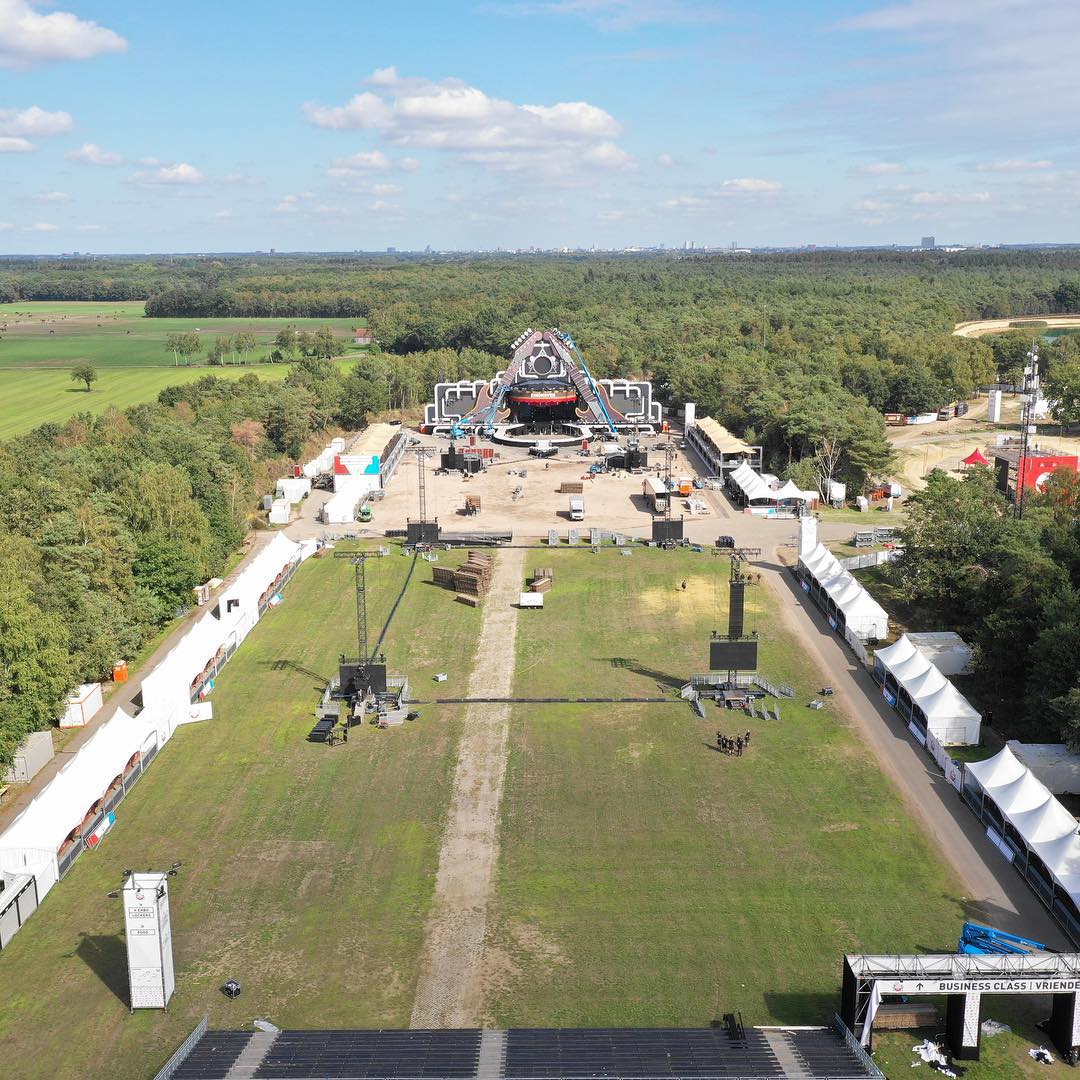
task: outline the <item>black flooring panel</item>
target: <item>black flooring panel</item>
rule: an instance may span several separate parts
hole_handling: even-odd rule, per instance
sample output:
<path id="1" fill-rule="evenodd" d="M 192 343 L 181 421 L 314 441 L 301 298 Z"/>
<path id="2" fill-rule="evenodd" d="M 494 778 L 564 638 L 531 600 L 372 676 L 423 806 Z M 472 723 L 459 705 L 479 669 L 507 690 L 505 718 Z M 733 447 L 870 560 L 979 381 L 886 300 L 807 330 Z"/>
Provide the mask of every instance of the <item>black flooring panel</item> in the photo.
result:
<path id="1" fill-rule="evenodd" d="M 280 1034 L 256 1073 L 257 1080 L 306 1080 L 311 1077 L 332 1080 L 392 1080 L 396 1078 L 462 1080 L 475 1076 L 480 1044 L 480 1031 L 475 1029 L 457 1030 L 285 1031 Z"/>
<path id="2" fill-rule="evenodd" d="M 252 1037 L 252 1032 L 218 1031 L 209 1029 L 173 1075 L 173 1080 L 221 1080 L 235 1063 Z"/>
<path id="3" fill-rule="evenodd" d="M 762 1034 L 748 1029 L 745 1040 L 731 1041 L 724 1029 L 512 1029 L 507 1032 L 506 1077 L 510 1080 L 605 1080 L 612 1078 L 648 1080 L 655 1078 L 759 1078 L 763 1079 L 784 1077 L 782 1068 Z"/>

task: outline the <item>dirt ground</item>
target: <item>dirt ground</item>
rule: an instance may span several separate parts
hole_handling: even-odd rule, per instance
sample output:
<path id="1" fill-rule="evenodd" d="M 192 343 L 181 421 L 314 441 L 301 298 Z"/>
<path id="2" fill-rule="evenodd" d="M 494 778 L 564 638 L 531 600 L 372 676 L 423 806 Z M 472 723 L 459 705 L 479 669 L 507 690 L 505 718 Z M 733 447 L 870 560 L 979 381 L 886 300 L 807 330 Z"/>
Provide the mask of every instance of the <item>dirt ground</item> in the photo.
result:
<path id="1" fill-rule="evenodd" d="M 482 1020 L 484 955 L 488 905 L 493 886 L 498 852 L 498 827 L 508 749 L 509 704 L 474 704 L 467 707 L 446 828 L 443 837 L 433 903 L 426 927 L 424 948 L 411 1021 L 412 1028 L 474 1026 Z M 468 697 L 509 697 L 513 691 L 517 601 L 524 579 L 524 550 L 517 548 L 497 553 L 491 586 L 483 607 L 484 615 L 476 661 L 468 685 Z"/>
<path id="2" fill-rule="evenodd" d="M 1066 328 L 1080 326 L 1080 315 L 1033 315 L 1008 318 L 971 321 L 956 324 L 953 332 L 954 336 L 973 337 L 980 337 L 988 334 L 1005 332 L 1014 328 L 1010 324 L 1016 322 L 1045 322 L 1048 328 Z"/>
<path id="3" fill-rule="evenodd" d="M 895 478 L 904 488 L 916 490 L 925 486 L 925 477 L 934 467 L 959 475 L 962 459 L 978 448 L 987 456 L 999 434 L 1018 434 L 1022 406 L 1017 395 L 1006 395 L 1002 402 L 1001 422 L 994 424 L 986 420 L 988 402 L 984 396 L 970 403 L 970 410 L 966 417 L 922 425 L 886 428 L 887 439 L 898 451 L 899 463 Z M 1061 436 L 1054 425 L 1041 425 L 1037 440 L 1038 447 L 1047 452 L 1080 455 L 1080 437 Z"/>
<path id="4" fill-rule="evenodd" d="M 444 531 L 511 531 L 522 537 L 545 536 L 549 528 L 556 528 L 564 536 L 572 525 L 586 532 L 593 525 L 639 538 L 649 536 L 653 517 L 641 493 L 643 477 L 621 471 L 582 480 L 598 457 L 581 457 L 574 448 L 561 449 L 557 457 L 543 461 L 513 447 L 494 447 L 499 456 L 490 468 L 463 481 L 461 474 L 435 475 L 436 457 L 429 458 L 426 476 L 427 519 L 437 518 Z M 407 518 L 418 518 L 418 477 L 415 459 L 407 455 L 387 488 L 385 499 L 373 505 L 375 529 L 404 528 Z M 719 492 L 698 491 L 694 494 L 715 496 L 705 501 L 712 511 L 707 515 L 695 515 L 694 521 L 707 523 L 714 534 L 724 530 L 718 523 L 736 512 Z M 585 517 L 580 523 L 569 521 L 569 495 L 557 491 L 563 482 L 584 483 Z M 679 452 L 673 465 L 673 475 L 700 476 L 699 470 L 685 453 Z M 653 448 L 668 441 L 657 437 L 645 441 L 651 465 L 663 463 L 663 454 Z M 471 517 L 462 513 L 466 496 L 480 496 L 483 509 Z M 450 444 L 445 438 L 421 437 L 423 442 L 444 453 Z M 672 513 L 688 513 L 683 499 L 676 499 Z M 512 496 L 520 488 L 520 498 Z"/>

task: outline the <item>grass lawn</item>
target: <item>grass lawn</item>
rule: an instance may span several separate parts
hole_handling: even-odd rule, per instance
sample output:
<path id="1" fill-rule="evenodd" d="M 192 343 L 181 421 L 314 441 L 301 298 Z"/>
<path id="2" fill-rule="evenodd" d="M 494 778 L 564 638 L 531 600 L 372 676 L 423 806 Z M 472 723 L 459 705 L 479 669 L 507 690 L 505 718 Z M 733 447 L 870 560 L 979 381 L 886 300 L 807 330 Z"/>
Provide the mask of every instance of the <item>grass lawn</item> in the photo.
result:
<path id="1" fill-rule="evenodd" d="M 490 1008 L 499 1024 L 702 1025 L 726 1010 L 739 1009 L 748 1023 L 822 1023 L 838 1008 L 841 957 L 844 952 L 953 949 L 964 917 L 958 884 L 852 732 L 827 708 L 815 713 L 804 706 L 818 681 L 774 616 L 772 595 L 752 588 L 747 625 L 763 632 L 761 671 L 800 690 L 797 700 L 781 703 L 782 722 L 755 720 L 711 706 L 705 721 L 681 705 L 531 707 L 515 712 L 503 815 L 495 932 L 503 957 Z M 632 556 L 546 553 L 535 562 L 555 566 L 555 582 L 543 612 L 524 612 L 519 620 L 517 694 L 645 694 L 707 668 L 709 631 L 726 623 L 727 561 L 686 552 L 666 553 L 638 549 Z M 750 727 L 752 750 L 740 760 L 711 750 L 717 729 L 732 734 Z"/>
<path id="2" fill-rule="evenodd" d="M 363 323 L 362 319 L 320 318 L 146 318 L 142 302 L 107 304 L 67 302 L 24 302 L 0 306 L 0 368 L 51 367 L 69 368 L 80 361 L 89 361 L 100 367 L 175 367 L 175 358 L 165 348 L 165 338 L 168 333 L 196 331 L 208 347 L 216 336 L 248 331 L 256 335 L 260 346 L 248 359 L 257 359 L 282 326 L 291 325 L 312 331 L 323 325 L 330 326 L 342 341 L 343 350 L 351 345 L 352 330 Z"/>
<path id="3" fill-rule="evenodd" d="M 0 440 L 23 434 L 45 423 L 64 423 L 74 415 L 85 411 L 99 416 L 113 406 L 120 409 L 156 399 L 161 390 L 169 386 L 187 384 L 209 375 L 224 379 L 236 379 L 250 372 L 264 379 L 283 380 L 292 368 L 287 364 L 200 368 L 102 368 L 91 392 L 86 392 L 83 385 L 72 383 L 68 370 L 54 369 L 0 370 Z M 349 366 L 353 360 L 341 360 L 339 364 Z"/>
<path id="4" fill-rule="evenodd" d="M 426 913 L 430 903 L 461 710 L 426 706 L 419 722 L 387 731 L 355 727 L 347 745 L 332 748 L 305 742 L 323 679 L 334 671 L 339 650 L 355 651 L 352 565 L 328 558 L 308 561 L 285 592 L 285 603 L 262 620 L 225 671 L 213 696 L 215 719 L 179 730 L 118 811 L 118 823 L 97 851 L 86 853 L 0 957 L 0 1074 L 26 1078 L 150 1077 L 205 1012 L 214 1026 L 242 1027 L 257 1015 L 291 1026 L 407 1026 Z M 171 891 L 178 990 L 168 1012 L 128 1013 L 121 907 L 104 895 L 120 884 L 122 869 L 167 866 L 177 859 L 185 864 Z M 385 643 L 392 670 L 407 670 L 423 697 L 435 671 L 468 669 L 482 613 L 455 603 L 452 594 L 428 585 L 429 568 L 420 562 Z M 396 553 L 367 567 L 372 630 L 379 630 L 410 564 Z M 231 1003 L 217 990 L 228 976 L 241 980 L 244 996 Z"/>

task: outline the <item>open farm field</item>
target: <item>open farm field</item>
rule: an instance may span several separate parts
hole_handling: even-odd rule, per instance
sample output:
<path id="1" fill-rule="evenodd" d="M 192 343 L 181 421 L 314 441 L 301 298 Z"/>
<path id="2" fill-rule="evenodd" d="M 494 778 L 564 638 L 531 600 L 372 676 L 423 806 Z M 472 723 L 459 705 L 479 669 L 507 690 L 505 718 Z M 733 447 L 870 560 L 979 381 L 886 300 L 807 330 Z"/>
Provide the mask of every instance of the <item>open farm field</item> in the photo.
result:
<path id="1" fill-rule="evenodd" d="M 218 682 L 212 721 L 180 730 L 119 809 L 117 824 L 98 850 L 85 854 L 0 958 L 4 1005 L 0 1013 L 0 1073 L 23 1080 L 151 1076 L 206 1011 L 213 1027 L 245 1026 L 257 1014 L 291 1025 L 398 1027 L 408 1025 L 418 952 L 431 891 L 460 722 L 460 709 L 424 707 L 422 720 L 397 729 L 354 728 L 348 743 L 331 748 L 305 741 L 324 679 L 334 672 L 339 651 L 356 651 L 352 565 L 331 558 L 309 560 L 286 590 L 284 604 L 259 623 Z M 170 863 L 184 863 L 170 890 L 178 989 L 168 1011 L 129 1014 L 122 908 L 104 894 L 120 885 L 122 869 Z M 453 595 L 424 583 L 426 564 L 420 563 L 384 643 L 393 670 L 405 667 L 422 691 L 435 671 L 469 667 L 481 613 L 453 602 Z M 376 637 L 410 568 L 394 547 L 392 557 L 368 565 L 370 627 Z M 217 990 L 229 976 L 242 981 L 244 996 L 232 1003 Z"/>
<path id="2" fill-rule="evenodd" d="M 82 385 L 72 382 L 68 370 L 54 369 L 0 370 L 0 439 L 6 439 L 29 431 L 45 423 L 63 423 L 76 413 L 87 412 L 98 415 L 113 407 L 122 408 L 154 400 L 165 387 L 193 382 L 208 375 L 225 379 L 237 379 L 248 373 L 269 380 L 283 380 L 292 368 L 289 364 L 186 368 L 120 367 L 102 368 L 91 392 L 87 393 Z M 344 359 L 340 364 L 346 367 L 352 362 Z"/>
<path id="3" fill-rule="evenodd" d="M 85 360 L 101 367 L 176 367 L 175 358 L 164 346 L 168 333 L 197 332 L 208 347 L 216 337 L 244 331 L 255 334 L 260 347 L 248 357 L 248 366 L 264 367 L 257 363 L 281 327 L 291 325 L 312 331 L 321 326 L 330 326 L 341 340 L 342 352 L 353 350 L 352 331 L 363 320 L 306 318 L 286 319 L 243 318 L 199 319 L 172 318 L 158 319 L 145 318 L 142 303 L 85 303 L 19 302 L 0 306 L 0 368 L 68 368 Z M 205 356 L 195 356 L 195 364 L 205 364 Z"/>

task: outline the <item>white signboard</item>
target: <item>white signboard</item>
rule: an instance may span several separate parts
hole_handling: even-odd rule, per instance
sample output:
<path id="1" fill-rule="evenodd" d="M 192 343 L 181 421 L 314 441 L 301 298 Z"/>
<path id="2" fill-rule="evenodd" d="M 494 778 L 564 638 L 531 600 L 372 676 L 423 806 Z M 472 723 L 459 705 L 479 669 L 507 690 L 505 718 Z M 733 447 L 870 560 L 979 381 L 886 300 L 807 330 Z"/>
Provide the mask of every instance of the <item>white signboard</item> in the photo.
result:
<path id="1" fill-rule="evenodd" d="M 970 994 L 1049 993 L 1080 992 L 1080 978 L 1014 977 L 995 976 L 983 979 L 941 979 L 937 978 L 892 980 L 877 980 L 875 984 L 883 994 Z"/>
<path id="2" fill-rule="evenodd" d="M 142 873 L 130 875 L 121 893 L 124 904 L 131 1008 L 165 1008 L 175 989 L 168 896 L 167 875 L 163 873 Z"/>

